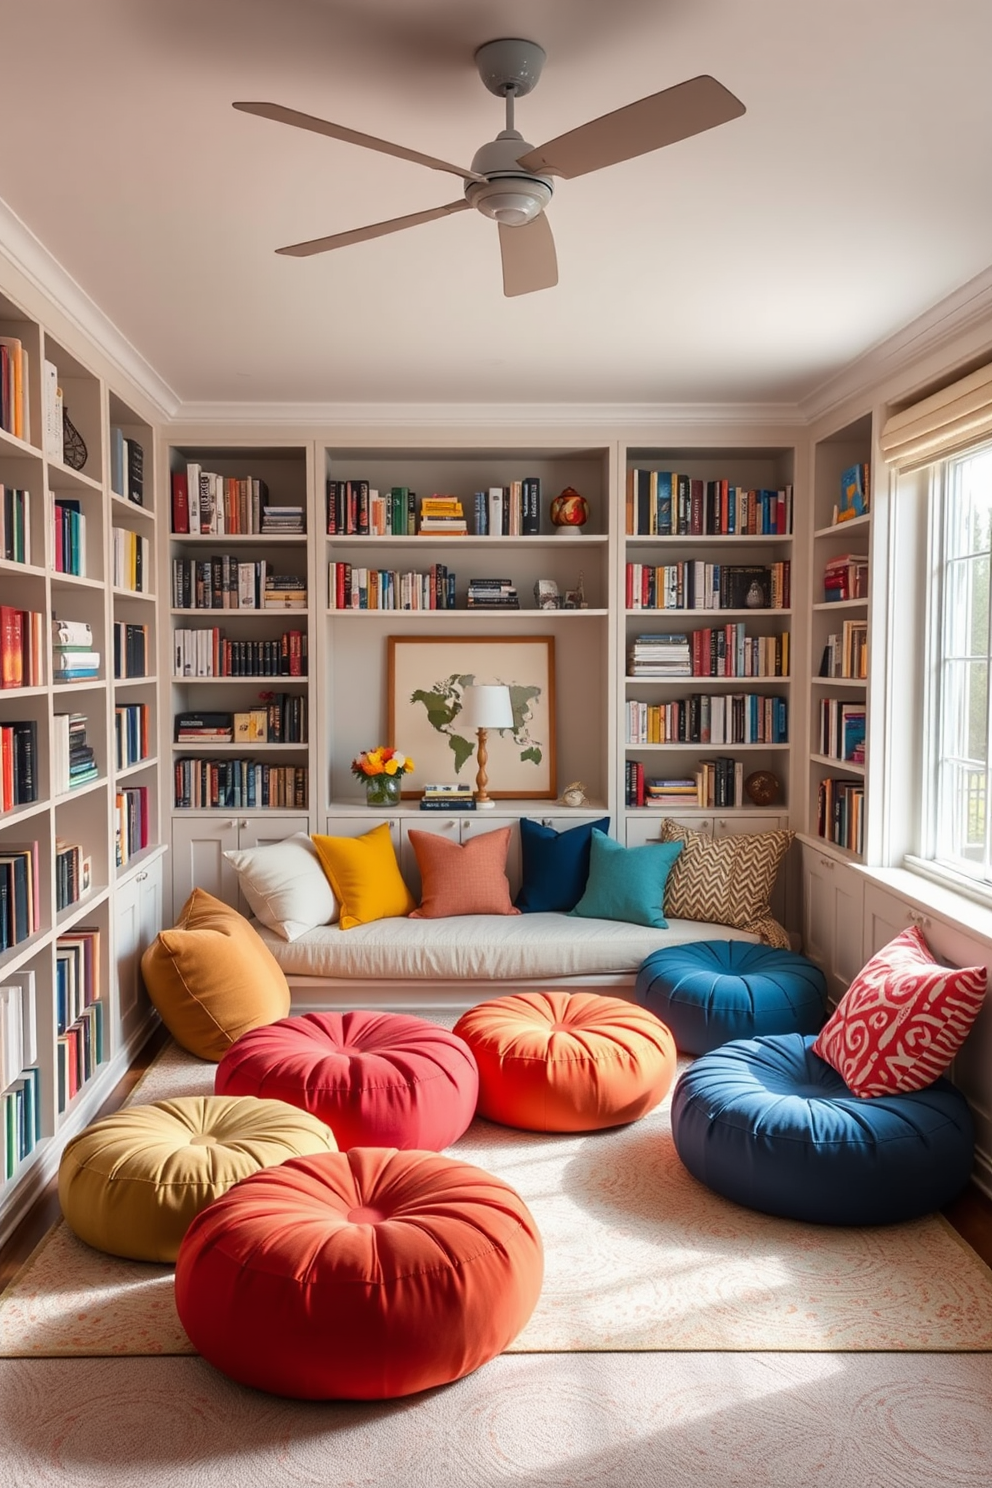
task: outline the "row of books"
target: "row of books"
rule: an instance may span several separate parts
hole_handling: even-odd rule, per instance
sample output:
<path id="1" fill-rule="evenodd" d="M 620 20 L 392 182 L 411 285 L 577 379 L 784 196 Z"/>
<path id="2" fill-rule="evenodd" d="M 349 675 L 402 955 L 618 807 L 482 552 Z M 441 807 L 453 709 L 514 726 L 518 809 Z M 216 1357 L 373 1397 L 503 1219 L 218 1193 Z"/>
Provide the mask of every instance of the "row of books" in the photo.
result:
<path id="1" fill-rule="evenodd" d="M 306 766 L 277 766 L 246 758 L 214 760 L 183 756 L 174 761 L 174 806 L 179 809 L 244 808 L 308 808 L 309 772 Z"/>
<path id="2" fill-rule="evenodd" d="M 178 535 L 220 535 L 303 534 L 305 530 L 305 507 L 296 503 L 269 504 L 267 483 L 260 478 L 248 476 L 231 477 L 204 470 L 198 462 L 189 461 L 184 469 L 172 472 L 171 480 L 172 532 Z"/>
<path id="3" fill-rule="evenodd" d="M 626 606 L 628 610 L 653 609 L 788 609 L 791 604 L 791 561 L 784 560 L 767 565 L 745 564 L 716 564 L 699 561 L 684 561 L 662 565 L 651 565 L 633 562 L 626 563 Z"/>
<path id="4" fill-rule="evenodd" d="M 150 708 L 144 703 L 115 704 L 114 714 L 115 765 L 117 770 L 125 769 L 149 758 L 153 751 L 151 733 Z"/>
<path id="5" fill-rule="evenodd" d="M 820 837 L 858 854 L 862 854 L 864 849 L 864 786 L 862 782 L 828 777 L 820 782 L 818 789 L 817 832 Z"/>
<path id="6" fill-rule="evenodd" d="M 460 496 L 437 493 L 418 501 L 416 492 L 404 486 L 394 486 L 387 492 L 372 488 L 368 479 L 332 480 L 326 482 L 326 531 L 329 536 L 366 536 L 459 535 L 473 532 L 475 536 L 538 535 L 541 529 L 541 483 L 538 477 L 528 477 L 473 493 L 471 508 L 472 527 Z"/>
<path id="7" fill-rule="evenodd" d="M 308 669 L 308 640 L 306 632 L 298 630 L 284 631 L 281 636 L 263 640 L 240 640 L 227 638 L 220 627 L 208 629 L 178 629 L 173 632 L 173 675 L 178 678 L 195 677 L 253 677 L 306 676 Z"/>
<path id="8" fill-rule="evenodd" d="M 267 560 L 245 562 L 230 553 L 202 559 L 174 559 L 172 567 L 172 602 L 175 609 L 258 609 L 284 607 L 279 598 L 292 598 L 295 607 L 306 607 L 306 579 L 301 575 L 276 574 Z"/>
<path id="9" fill-rule="evenodd" d="M 793 529 L 793 487 L 789 484 L 777 489 L 756 489 L 733 485 L 726 479 L 703 479 L 679 472 L 634 468 L 627 472 L 626 509 L 626 531 L 629 536 L 790 535 Z"/>
<path id="10" fill-rule="evenodd" d="M 398 571 L 372 568 L 331 561 L 328 573 L 328 600 L 330 610 L 449 610 L 455 608 L 455 575 L 442 563 L 433 564 L 427 571 Z"/>
<path id="11" fill-rule="evenodd" d="M 868 594 L 868 555 L 846 553 L 831 559 L 824 566 L 823 581 L 825 602 L 834 602 L 865 598 Z"/>
<path id="12" fill-rule="evenodd" d="M 848 620 L 843 622 L 841 632 L 829 634 L 822 653 L 819 676 L 826 678 L 856 679 L 863 680 L 868 677 L 868 641 L 866 620 Z"/>
<path id="13" fill-rule="evenodd" d="M 44 681 L 43 668 L 46 625 L 44 613 L 0 604 L 0 689 L 42 686 Z"/>
<path id="14" fill-rule="evenodd" d="M 125 498 L 142 507 L 144 498 L 144 448 L 137 439 L 127 436 L 119 426 L 111 426 L 110 431 L 110 475 L 111 491 Z"/>
<path id="15" fill-rule="evenodd" d="M 39 866 L 39 845 L 37 841 L 16 843 L 3 840 L 0 844 L 0 952 L 19 944 L 41 929 L 41 882 Z"/>
<path id="16" fill-rule="evenodd" d="M 60 911 L 77 902 L 89 891 L 92 881 L 92 861 L 81 844 L 68 842 L 58 837 L 55 848 L 56 910 Z"/>
<path id="17" fill-rule="evenodd" d="M 30 494 L 28 490 L 11 487 L 0 482 L 0 559 L 23 564 L 32 564 Z"/>
<path id="18" fill-rule="evenodd" d="M 149 805 L 148 787 L 144 786 L 126 786 L 117 791 L 115 798 L 114 828 L 115 832 L 115 860 L 118 867 L 123 866 L 137 853 L 148 845 L 150 838 Z"/>
<path id="19" fill-rule="evenodd" d="M 662 704 L 648 704 L 631 698 L 626 705 L 626 744 L 631 745 L 675 743 L 706 744 L 784 744 L 788 742 L 788 703 L 784 698 L 753 693 L 724 693 L 712 695 L 698 693 Z"/>
<path id="20" fill-rule="evenodd" d="M 467 783 L 456 782 L 454 783 L 428 783 L 424 785 L 419 804 L 419 809 L 425 811 L 476 811 L 476 802 L 473 787 Z"/>
<path id="21" fill-rule="evenodd" d="M 114 676 L 118 681 L 144 677 L 149 674 L 150 646 L 150 630 L 148 625 L 117 621 L 113 623 L 112 637 L 113 641 Z"/>
<path id="22" fill-rule="evenodd" d="M 13 1177 L 19 1163 L 25 1159 L 42 1138 L 41 1092 L 41 1075 L 38 1065 L 28 1067 L 4 1090 L 0 1099 L 0 1138 L 3 1144 L 0 1174 L 7 1179 Z"/>
<path id="23" fill-rule="evenodd" d="M 789 676 L 790 656 L 790 633 L 786 631 L 776 635 L 763 636 L 749 635 L 743 621 L 719 627 L 707 627 L 678 635 L 643 635 L 635 638 L 628 661 L 629 675 L 634 678 L 664 680 L 686 676 L 705 677 L 783 677 Z"/>
<path id="24" fill-rule="evenodd" d="M 30 441 L 30 391 L 29 354 L 19 338 L 0 334 L 0 428 L 22 440 Z"/>
<path id="25" fill-rule="evenodd" d="M 866 701 L 848 701 L 830 698 L 820 700 L 820 724 L 819 753 L 830 758 L 862 765 L 865 759 L 866 717 Z"/>
<path id="26" fill-rule="evenodd" d="M 0 1112 L 0 1138 L 3 1144 L 0 1160 L 0 1177 L 8 1178 L 41 1138 L 40 1071 L 38 1065 L 37 998 L 34 969 L 23 969 L 5 974 L 0 985 L 0 1085 L 2 1104 Z"/>
<path id="27" fill-rule="evenodd" d="M 53 547 L 54 568 L 56 572 L 83 577 L 87 576 L 86 547 L 86 517 L 79 500 L 59 497 L 53 501 L 51 515 L 51 531 Z"/>
<path id="28" fill-rule="evenodd" d="M 38 722 L 34 719 L 4 721 L 0 725 L 0 815 L 38 800 Z"/>
<path id="29" fill-rule="evenodd" d="M 183 712 L 175 716 L 175 741 L 179 743 L 305 743 L 307 739 L 308 717 L 308 701 L 305 695 L 280 692 L 266 695 L 265 704 L 247 710 L 231 712 Z"/>
<path id="30" fill-rule="evenodd" d="M 96 927 L 80 927 L 60 935 L 56 941 L 55 996 L 56 1007 L 58 1100 L 59 1110 L 63 1111 L 104 1057 L 104 1030 L 103 1005 L 99 997 L 100 955 L 100 930 Z"/>
<path id="31" fill-rule="evenodd" d="M 154 576 L 152 571 L 150 542 L 148 538 L 129 529 L 115 526 L 112 530 L 112 557 L 111 574 L 113 587 L 140 593 L 150 592 L 154 587 Z"/>
<path id="32" fill-rule="evenodd" d="M 95 750 L 87 739 L 87 717 L 83 713 L 76 712 L 68 714 L 54 713 L 51 722 L 51 739 L 53 791 L 57 797 L 79 788 L 98 778 L 100 772 Z"/>
<path id="33" fill-rule="evenodd" d="M 58 1097 L 58 1110 L 62 1113 L 105 1058 L 104 1004 L 98 999 L 85 1007 L 77 1020 L 57 1039 L 56 1054 Z"/>

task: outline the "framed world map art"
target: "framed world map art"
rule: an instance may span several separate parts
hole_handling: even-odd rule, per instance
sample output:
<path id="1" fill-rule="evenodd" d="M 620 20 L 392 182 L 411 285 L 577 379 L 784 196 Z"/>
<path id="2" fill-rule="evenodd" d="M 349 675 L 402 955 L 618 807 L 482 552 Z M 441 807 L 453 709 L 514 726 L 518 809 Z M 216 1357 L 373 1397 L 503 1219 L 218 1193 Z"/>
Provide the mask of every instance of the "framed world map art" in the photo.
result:
<path id="1" fill-rule="evenodd" d="M 515 727 L 487 733 L 489 794 L 493 798 L 552 798 L 556 796 L 554 664 L 554 638 L 549 636 L 401 636 L 388 637 L 388 738 L 416 763 L 403 797 L 418 797 L 426 782 L 476 783 L 476 730 L 458 726 L 465 686 L 499 683 L 508 686 Z"/>

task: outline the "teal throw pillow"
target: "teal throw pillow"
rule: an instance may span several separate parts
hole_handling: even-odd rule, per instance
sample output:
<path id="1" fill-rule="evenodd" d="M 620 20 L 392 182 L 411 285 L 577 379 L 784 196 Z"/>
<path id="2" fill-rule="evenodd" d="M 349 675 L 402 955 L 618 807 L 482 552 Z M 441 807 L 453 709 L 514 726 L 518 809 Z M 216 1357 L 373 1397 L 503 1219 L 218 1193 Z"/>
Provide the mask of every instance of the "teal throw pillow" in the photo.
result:
<path id="1" fill-rule="evenodd" d="M 574 916 L 616 920 L 663 929 L 669 927 L 662 910 L 666 880 L 682 848 L 683 843 L 650 843 L 629 849 L 595 828 L 592 833 L 589 874 L 584 895 L 570 912 Z"/>

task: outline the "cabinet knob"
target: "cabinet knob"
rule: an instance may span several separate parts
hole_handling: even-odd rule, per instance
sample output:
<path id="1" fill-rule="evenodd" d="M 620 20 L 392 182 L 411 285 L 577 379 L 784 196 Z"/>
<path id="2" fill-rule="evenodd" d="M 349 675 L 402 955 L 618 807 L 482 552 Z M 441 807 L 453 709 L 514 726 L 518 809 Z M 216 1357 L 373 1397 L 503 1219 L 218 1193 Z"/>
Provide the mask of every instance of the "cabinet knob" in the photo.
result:
<path id="1" fill-rule="evenodd" d="M 930 917 L 919 911 L 915 910 L 907 910 L 907 919 L 918 928 L 922 930 L 930 927 L 931 923 Z"/>
<path id="2" fill-rule="evenodd" d="M 239 829 L 243 829 L 247 827 L 248 823 L 247 819 L 242 819 L 238 821 L 238 825 Z"/>
<path id="3" fill-rule="evenodd" d="M 237 823 L 235 819 L 229 819 L 226 824 L 227 828 L 234 829 L 237 827 Z"/>
<path id="4" fill-rule="evenodd" d="M 830 871 L 834 871 L 835 865 L 834 860 L 821 857 L 820 862 L 820 866 Z"/>
<path id="5" fill-rule="evenodd" d="M 549 817 L 543 817 L 542 820 L 542 825 L 548 828 L 553 827 L 553 819 Z"/>
<path id="6" fill-rule="evenodd" d="M 144 882 L 148 876 L 147 871 L 141 871 L 136 877 L 136 882 Z"/>

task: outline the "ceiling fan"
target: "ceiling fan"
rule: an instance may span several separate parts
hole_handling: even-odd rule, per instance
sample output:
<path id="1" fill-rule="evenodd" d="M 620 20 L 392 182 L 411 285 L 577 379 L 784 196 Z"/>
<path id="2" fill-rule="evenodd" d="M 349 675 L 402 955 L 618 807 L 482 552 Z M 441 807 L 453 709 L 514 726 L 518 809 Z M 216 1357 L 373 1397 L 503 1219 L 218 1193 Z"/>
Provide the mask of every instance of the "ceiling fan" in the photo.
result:
<path id="1" fill-rule="evenodd" d="M 539 80 L 546 54 L 535 42 L 519 39 L 498 39 L 482 45 L 474 57 L 482 81 L 491 92 L 505 98 L 506 128 L 476 152 L 469 170 L 397 144 L 269 102 L 235 102 L 237 109 L 404 159 L 465 179 L 464 197 L 438 207 L 281 248 L 276 251 L 289 256 L 308 256 L 409 228 L 460 211 L 474 208 L 498 223 L 505 296 L 514 296 L 552 287 L 558 278 L 554 240 L 544 212 L 552 197 L 555 177 L 570 179 L 644 154 L 725 123 L 745 112 L 744 104 L 712 77 L 704 74 L 615 110 L 535 148 L 514 128 L 514 100 L 529 93 Z"/>

